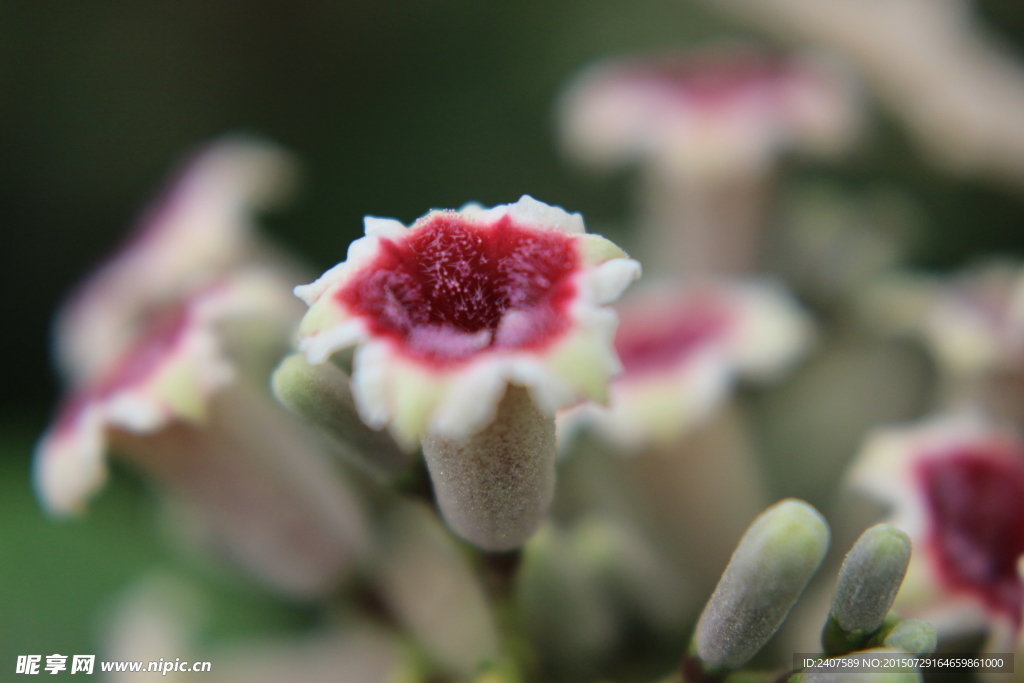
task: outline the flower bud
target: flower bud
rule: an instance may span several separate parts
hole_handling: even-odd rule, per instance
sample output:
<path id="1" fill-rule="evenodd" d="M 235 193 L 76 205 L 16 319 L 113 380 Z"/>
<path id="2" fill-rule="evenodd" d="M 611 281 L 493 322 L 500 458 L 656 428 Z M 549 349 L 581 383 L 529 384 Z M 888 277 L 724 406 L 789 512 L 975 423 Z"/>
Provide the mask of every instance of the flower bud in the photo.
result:
<path id="1" fill-rule="evenodd" d="M 385 431 L 371 429 L 359 417 L 349 386 L 349 379 L 341 369 L 330 363 L 310 365 L 301 354 L 295 353 L 283 359 L 272 376 L 271 383 L 274 394 L 280 403 L 327 434 L 349 460 L 361 469 L 381 478 L 390 479 L 409 465 L 410 456 L 401 450 Z"/>
<path id="2" fill-rule="evenodd" d="M 829 619 L 822 637 L 823 646 L 828 653 L 840 654 L 861 648 L 870 637 L 882 627 L 906 573 L 910 559 L 911 545 L 909 537 L 891 524 L 879 524 L 865 531 L 847 555 L 841 569 Z"/>
<path id="3" fill-rule="evenodd" d="M 698 622 L 694 639 L 694 652 L 706 668 L 731 669 L 741 667 L 761 649 L 782 623 L 820 564 L 828 547 L 830 534 L 827 524 L 815 509 L 803 501 L 787 499 L 771 507 L 760 515 L 746 531 Z"/>

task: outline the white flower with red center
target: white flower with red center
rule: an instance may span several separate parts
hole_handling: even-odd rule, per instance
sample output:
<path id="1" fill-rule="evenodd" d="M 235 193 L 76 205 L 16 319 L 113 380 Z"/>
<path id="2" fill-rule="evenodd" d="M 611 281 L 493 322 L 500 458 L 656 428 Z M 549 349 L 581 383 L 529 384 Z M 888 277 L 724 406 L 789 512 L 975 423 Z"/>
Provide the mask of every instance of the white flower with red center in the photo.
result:
<path id="1" fill-rule="evenodd" d="M 620 367 L 611 344 L 617 317 L 603 305 L 615 299 L 640 273 L 640 265 L 604 237 L 586 234 L 582 218 L 525 196 L 516 203 L 487 209 L 472 204 L 458 211 L 432 211 L 408 228 L 397 221 L 366 218 L 366 236 L 350 245 L 348 259 L 296 293 L 311 306 L 299 328 L 299 346 L 311 363 L 322 363 L 342 349 L 356 346 L 352 379 L 353 394 L 365 422 L 373 427 L 388 426 L 398 441 L 410 449 L 422 441 L 445 518 L 460 534 L 489 549 L 515 547 L 538 525 L 553 492 L 553 411 L 581 400 L 605 401 L 608 378 Z"/>
<path id="2" fill-rule="evenodd" d="M 583 405 L 564 411 L 559 417 L 560 438 L 566 441 L 579 427 L 590 426 L 622 448 L 633 449 L 657 443 L 671 443 L 710 417 L 726 398 L 738 378 L 769 382 L 782 374 L 807 352 L 813 337 L 811 322 L 795 301 L 778 286 L 767 282 L 704 282 L 649 288 L 616 306 L 621 321 L 614 341 L 624 371 L 613 379 L 610 406 Z"/>
<path id="3" fill-rule="evenodd" d="M 1024 614 L 1024 579 L 1021 575 L 1021 562 L 1024 557 L 1024 444 L 1018 435 L 970 418 L 945 418 L 910 427 L 880 431 L 869 440 L 850 472 L 853 486 L 891 508 L 893 524 L 908 533 L 914 545 L 909 571 L 894 606 L 904 614 L 918 615 L 940 626 L 960 627 L 972 623 L 971 615 L 985 617 L 996 639 L 1003 639 L 1002 647 L 1011 647 L 1019 635 Z"/>
<path id="4" fill-rule="evenodd" d="M 122 250 L 78 291 L 62 311 L 56 327 L 58 354 L 72 388 L 59 414 L 37 445 L 33 475 L 38 496 L 48 512 L 62 516 L 81 512 L 106 479 L 108 449 L 134 465 L 167 494 L 188 521 L 190 531 L 218 554 L 292 596 L 310 597 L 331 591 L 352 566 L 365 538 L 363 513 L 347 484 L 331 468 L 324 444 L 271 401 L 265 382 L 271 364 L 285 350 L 302 306 L 289 294 L 290 275 L 251 233 L 253 211 L 280 188 L 284 161 L 276 147 L 232 138 L 209 146 L 191 162 Z"/>
<path id="5" fill-rule="evenodd" d="M 722 48 L 671 58 L 623 61 L 598 65 L 583 74 L 568 90 L 562 102 L 563 139 L 571 155 L 597 165 L 615 165 L 643 159 L 672 172 L 703 174 L 764 167 L 784 148 L 798 147 L 821 152 L 833 152 L 847 145 L 856 127 L 855 97 L 847 80 L 819 60 L 807 58 L 786 58 L 745 48 Z"/>

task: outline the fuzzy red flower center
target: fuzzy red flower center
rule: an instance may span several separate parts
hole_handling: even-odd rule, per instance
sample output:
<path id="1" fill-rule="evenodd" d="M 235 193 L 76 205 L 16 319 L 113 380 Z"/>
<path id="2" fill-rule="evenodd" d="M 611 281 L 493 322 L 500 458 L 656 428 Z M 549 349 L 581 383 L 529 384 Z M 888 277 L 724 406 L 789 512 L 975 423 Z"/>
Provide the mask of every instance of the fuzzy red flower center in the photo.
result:
<path id="1" fill-rule="evenodd" d="M 615 339 L 615 346 L 623 366 L 623 375 L 638 375 L 659 372 L 674 367 L 708 344 L 720 339 L 729 325 L 729 319 L 724 302 L 715 296 L 705 293 L 691 297 L 681 305 L 631 312 L 627 309 L 620 312 L 621 320 Z"/>
<path id="2" fill-rule="evenodd" d="M 491 348 L 537 349 L 549 344 L 571 325 L 567 309 L 577 289 L 572 276 L 580 268 L 574 235 L 519 226 L 506 216 L 489 225 L 482 226 L 450 212 L 435 215 L 399 240 L 382 240 L 379 254 L 336 294 L 338 301 L 365 321 L 373 334 L 393 339 L 404 353 L 420 360 L 442 365 L 464 360 L 481 351 Z"/>
<path id="3" fill-rule="evenodd" d="M 1024 455 L 1001 444 L 968 447 L 941 458 L 926 459 L 919 467 L 919 476 L 923 486 L 931 522 L 929 543 L 937 555 L 941 576 L 952 589 L 978 596 L 989 609 L 1009 617 L 1019 628 L 1024 604 L 1024 586 L 1017 572 L 1017 561 L 1024 553 Z"/>

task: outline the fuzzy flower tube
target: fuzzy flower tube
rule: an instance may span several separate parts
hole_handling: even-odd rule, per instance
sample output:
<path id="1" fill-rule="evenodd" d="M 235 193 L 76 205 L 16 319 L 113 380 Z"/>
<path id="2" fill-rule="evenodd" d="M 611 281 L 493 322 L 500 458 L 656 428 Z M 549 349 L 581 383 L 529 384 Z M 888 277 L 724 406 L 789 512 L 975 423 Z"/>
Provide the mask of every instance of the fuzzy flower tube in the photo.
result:
<path id="1" fill-rule="evenodd" d="M 582 217 L 525 196 L 515 203 L 487 209 L 471 204 L 458 211 L 432 211 L 407 228 L 398 221 L 367 217 L 366 236 L 350 245 L 347 259 L 313 283 L 294 290 L 310 307 L 299 328 L 299 347 L 310 364 L 324 363 L 336 352 L 355 346 L 351 390 L 362 419 L 372 428 L 388 427 L 395 439 L 409 451 L 421 443 L 442 513 L 454 531 L 487 551 L 509 550 L 522 544 L 542 521 L 554 491 L 554 411 L 582 400 L 606 401 L 608 380 L 620 367 L 612 342 L 618 318 L 604 305 L 614 300 L 640 273 L 640 265 L 607 239 L 586 233 Z"/>

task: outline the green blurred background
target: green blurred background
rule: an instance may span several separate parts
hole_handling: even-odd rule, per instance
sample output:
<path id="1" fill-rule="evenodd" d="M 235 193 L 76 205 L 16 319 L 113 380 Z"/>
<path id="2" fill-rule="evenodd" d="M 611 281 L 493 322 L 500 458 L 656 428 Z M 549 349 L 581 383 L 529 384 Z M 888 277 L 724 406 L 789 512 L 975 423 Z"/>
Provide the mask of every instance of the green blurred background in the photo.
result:
<path id="1" fill-rule="evenodd" d="M 48 420 L 59 389 L 48 360 L 48 324 L 58 301 L 120 240 L 180 155 L 190 147 L 226 131 L 246 131 L 266 136 L 297 152 L 305 167 L 299 198 L 267 221 L 269 232 L 322 268 L 339 261 L 368 213 L 410 221 L 432 207 L 456 207 L 472 199 L 488 205 L 513 201 L 523 193 L 580 212 L 600 231 L 614 233 L 629 209 L 629 174 L 599 178 L 561 161 L 555 142 L 552 102 L 575 70 L 598 57 L 681 48 L 728 36 L 758 37 L 684 0 L 524 0 L 489 3 L 469 0 L 378 0 L 374 2 L 239 0 L 156 0 L 151 2 L 0 0 L 0 236 L 4 368 L 0 452 L 0 670 L 6 678 L 16 654 L 98 653 L 94 635 L 105 600 L 146 569 L 170 563 L 194 570 L 161 542 L 155 508 L 140 484 L 121 471 L 85 520 L 54 525 L 37 510 L 28 480 L 31 447 Z M 911 256 L 919 265 L 946 269 L 988 252 L 1020 253 L 1024 247 L 1024 203 L 1010 189 L 950 178 L 923 165 L 897 126 L 876 111 L 871 133 L 853 157 L 835 166 L 799 167 L 791 179 L 825 178 L 853 188 L 887 184 L 911 197 L 927 231 Z M 229 631 L 285 628 L 306 619 L 301 609 L 278 604 L 244 584 L 223 580 L 214 591 L 221 607 L 214 628 Z M 989 0 L 976 4 L 994 31 L 1024 47 L 1024 18 L 1017 0 Z"/>

